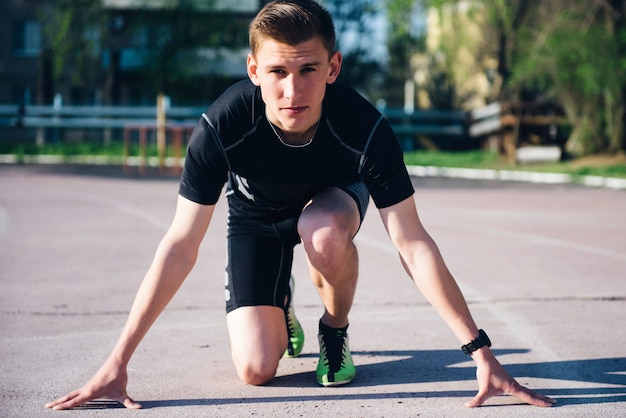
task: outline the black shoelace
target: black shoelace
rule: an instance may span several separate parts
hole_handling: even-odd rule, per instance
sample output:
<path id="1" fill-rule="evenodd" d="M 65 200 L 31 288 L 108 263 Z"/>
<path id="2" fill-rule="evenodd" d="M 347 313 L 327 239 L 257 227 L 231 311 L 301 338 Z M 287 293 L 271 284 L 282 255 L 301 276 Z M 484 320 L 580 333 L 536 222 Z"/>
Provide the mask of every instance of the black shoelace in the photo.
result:
<path id="1" fill-rule="evenodd" d="M 322 349 L 325 350 L 325 355 L 328 365 L 330 373 L 335 373 L 341 369 L 344 359 L 344 340 L 347 334 L 345 328 L 338 329 L 334 329 L 321 324 L 320 330 L 322 341 Z M 323 325 L 325 329 L 321 329 Z"/>

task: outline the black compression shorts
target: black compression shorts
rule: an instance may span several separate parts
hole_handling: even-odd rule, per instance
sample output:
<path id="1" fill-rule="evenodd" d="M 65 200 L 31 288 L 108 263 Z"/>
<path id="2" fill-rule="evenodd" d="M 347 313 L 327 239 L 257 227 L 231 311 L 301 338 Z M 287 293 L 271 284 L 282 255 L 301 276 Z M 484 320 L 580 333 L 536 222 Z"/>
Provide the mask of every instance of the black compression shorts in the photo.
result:
<path id="1" fill-rule="evenodd" d="M 230 216 L 228 230 L 228 256 L 225 286 L 226 312 L 230 312 L 239 307 L 268 305 L 284 308 L 284 304 L 291 272 L 294 246 L 301 241 L 297 231 L 298 216 L 278 222 L 262 222 L 241 217 Z M 353 198 L 357 204 L 362 222 L 369 202 L 369 193 L 363 183 L 356 183 L 340 188 Z"/>

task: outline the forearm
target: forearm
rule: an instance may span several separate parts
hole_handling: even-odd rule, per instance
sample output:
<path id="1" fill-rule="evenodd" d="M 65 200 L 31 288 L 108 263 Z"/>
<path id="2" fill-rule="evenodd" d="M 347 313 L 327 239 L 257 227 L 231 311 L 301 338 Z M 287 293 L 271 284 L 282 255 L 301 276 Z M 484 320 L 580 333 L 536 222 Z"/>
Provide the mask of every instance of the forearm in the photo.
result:
<path id="1" fill-rule="evenodd" d="M 182 249 L 180 245 L 171 243 L 166 235 L 159 246 L 154 259 L 139 288 L 135 298 L 125 326 L 109 359 L 119 367 L 125 367 L 139 344 L 155 321 L 173 297 L 193 267 L 196 257 L 196 252 Z"/>
<path id="2" fill-rule="evenodd" d="M 381 218 L 393 243 L 398 250 L 404 267 L 422 293 L 437 311 L 454 333 L 463 345 L 477 337 L 478 330 L 474 321 L 471 316 L 466 302 L 456 282 L 447 267 L 436 244 L 420 222 L 413 198 L 408 198 L 393 206 L 380 210 Z"/>
<path id="3" fill-rule="evenodd" d="M 455 280 L 446 265 L 435 243 L 428 237 L 418 244 L 402 258 L 405 267 L 420 291 L 437 311 L 463 345 L 478 336 L 478 329 L 472 317 L 465 299 Z"/>

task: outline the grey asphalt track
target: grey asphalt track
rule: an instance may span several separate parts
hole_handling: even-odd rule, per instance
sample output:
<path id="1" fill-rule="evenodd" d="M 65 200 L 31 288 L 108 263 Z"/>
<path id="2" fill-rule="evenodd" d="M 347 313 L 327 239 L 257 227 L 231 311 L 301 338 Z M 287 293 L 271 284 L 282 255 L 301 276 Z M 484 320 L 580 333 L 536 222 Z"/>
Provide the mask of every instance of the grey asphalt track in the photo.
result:
<path id="1" fill-rule="evenodd" d="M 75 412 L 46 411 L 43 404 L 79 387 L 95 372 L 116 341 L 137 288 L 174 211 L 178 183 L 174 177 L 122 175 L 120 168 L 16 166 L 0 166 L 0 417 L 136 417 L 250 417 L 623 417 L 626 411 L 626 192 L 580 186 L 444 179 L 415 179 L 417 208 L 463 290 L 477 323 L 490 334 L 495 354 L 518 381 L 559 400 L 555 408 L 543 409 L 527 406 L 508 396 L 493 398 L 483 407 L 469 411 L 463 406 L 477 391 L 473 364 L 460 352 L 458 341 L 407 278 L 372 206 L 356 240 L 361 260 L 360 282 L 351 316 L 350 339 L 358 376 L 349 386 L 334 388 L 318 387 L 314 375 L 317 358 L 316 327 L 323 308 L 308 279 L 302 249 L 298 247 L 293 271 L 296 278 L 295 307 L 308 339 L 301 358 L 282 360 L 277 378 L 265 387 L 245 386 L 237 378 L 230 360 L 223 304 L 223 271 L 225 252 L 225 202 L 220 202 L 193 272 L 138 349 L 129 367 L 129 394 L 146 409 L 128 412 L 109 402 L 95 402 Z"/>

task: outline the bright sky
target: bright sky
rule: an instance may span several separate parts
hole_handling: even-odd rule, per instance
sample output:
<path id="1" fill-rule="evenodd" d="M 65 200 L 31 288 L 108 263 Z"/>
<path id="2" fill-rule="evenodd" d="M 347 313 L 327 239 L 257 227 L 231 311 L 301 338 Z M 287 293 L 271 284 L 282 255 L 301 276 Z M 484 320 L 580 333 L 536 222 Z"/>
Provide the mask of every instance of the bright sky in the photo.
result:
<path id="1" fill-rule="evenodd" d="M 379 4 L 377 13 L 368 25 L 372 29 L 366 35 L 365 43 L 371 46 L 370 51 L 373 56 L 381 59 L 386 60 L 387 56 L 386 40 L 388 27 L 388 23 L 386 17 L 386 0 L 377 0 Z M 426 25 L 426 14 L 420 5 L 415 6 L 413 20 L 413 34 L 418 35 L 425 32 Z M 354 47 L 357 42 L 365 42 L 358 36 L 364 36 L 354 33 L 348 33 L 340 37 L 341 49 L 343 52 L 347 52 Z"/>

